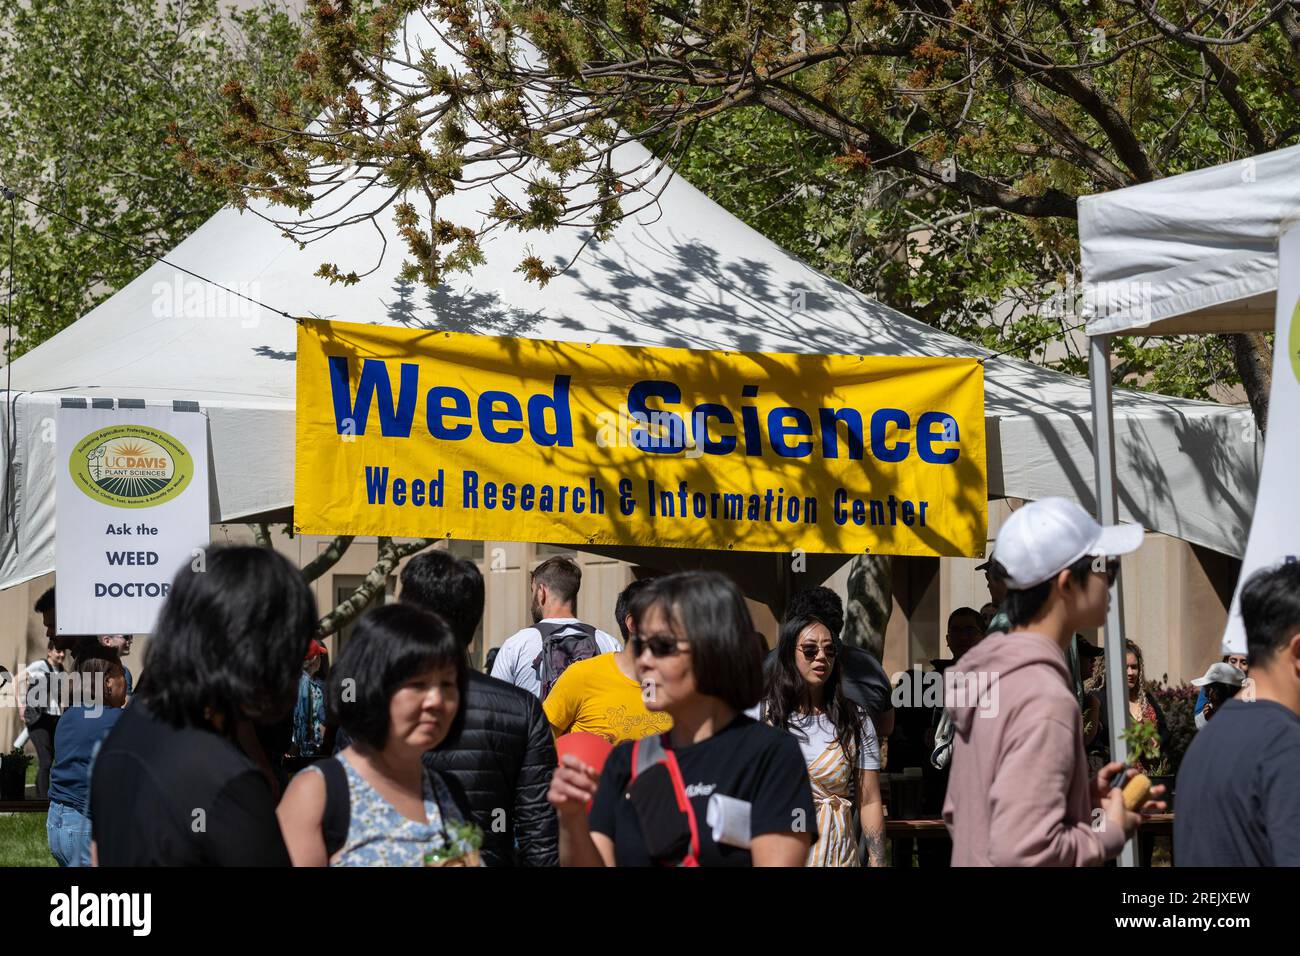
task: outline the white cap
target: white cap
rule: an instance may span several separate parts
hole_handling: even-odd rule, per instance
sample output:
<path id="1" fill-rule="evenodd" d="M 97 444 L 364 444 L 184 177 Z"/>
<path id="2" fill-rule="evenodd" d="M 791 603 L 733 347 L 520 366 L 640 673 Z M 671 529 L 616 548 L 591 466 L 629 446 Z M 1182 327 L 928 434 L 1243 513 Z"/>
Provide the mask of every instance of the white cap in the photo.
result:
<path id="1" fill-rule="evenodd" d="M 1015 511 L 1002 526 L 996 540 L 993 558 L 1005 569 L 1007 587 L 1016 590 L 1023 590 L 1047 581 L 1085 556 L 1119 556 L 1137 550 L 1143 542 L 1144 530 L 1140 525 L 1130 524 L 1103 527 L 1078 504 L 1063 498 L 1053 497 L 1032 502 Z"/>
<path id="2" fill-rule="evenodd" d="M 1239 687 L 1244 683 L 1245 675 L 1242 671 L 1225 662 L 1216 662 L 1209 667 L 1203 677 L 1194 679 L 1189 683 L 1195 686 L 1202 687 L 1215 683 L 1221 683 Z"/>

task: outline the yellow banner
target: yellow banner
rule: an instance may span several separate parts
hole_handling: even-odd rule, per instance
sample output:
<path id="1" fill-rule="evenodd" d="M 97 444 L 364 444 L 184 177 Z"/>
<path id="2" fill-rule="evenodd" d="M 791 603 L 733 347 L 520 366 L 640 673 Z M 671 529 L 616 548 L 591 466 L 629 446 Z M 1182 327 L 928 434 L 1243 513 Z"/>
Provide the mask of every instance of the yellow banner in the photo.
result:
<path id="1" fill-rule="evenodd" d="M 579 344 L 306 320 L 298 333 L 295 519 L 299 532 L 783 552 L 865 552 L 907 555 L 978 555 L 985 548 L 987 513 L 983 369 L 975 359 L 743 353 Z"/>

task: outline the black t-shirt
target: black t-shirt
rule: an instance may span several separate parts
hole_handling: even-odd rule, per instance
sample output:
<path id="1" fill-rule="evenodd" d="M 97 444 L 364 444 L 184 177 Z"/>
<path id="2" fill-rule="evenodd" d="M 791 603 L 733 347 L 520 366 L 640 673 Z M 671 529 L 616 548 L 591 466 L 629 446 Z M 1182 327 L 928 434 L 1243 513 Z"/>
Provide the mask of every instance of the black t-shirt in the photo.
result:
<path id="1" fill-rule="evenodd" d="M 176 728 L 154 716 L 139 700 L 127 707 L 104 743 L 95 761 L 91 785 L 92 826 L 100 865 L 221 866 L 287 866 L 291 863 L 277 821 L 272 793 L 263 775 L 238 747 L 213 731 L 192 727 Z"/>
<path id="2" fill-rule="evenodd" d="M 751 836 L 783 832 L 807 832 L 816 840 L 816 817 L 805 763 L 795 737 L 742 715 L 705 741 L 674 750 L 697 821 L 701 848 L 699 861 L 702 866 L 751 866 L 750 850 L 714 843 L 707 821 L 708 799 L 715 793 L 751 803 Z M 589 816 L 590 829 L 613 838 L 618 866 L 647 866 L 654 865 L 644 846 L 635 809 L 624 796 L 631 779 L 633 743 L 625 742 L 614 749 L 606 761 Z"/>
<path id="3" fill-rule="evenodd" d="M 841 649 L 843 676 L 843 690 L 846 697 L 863 708 L 875 718 L 893 709 L 891 683 L 880 662 L 870 651 L 857 647 L 846 646 Z"/>
<path id="4" fill-rule="evenodd" d="M 1194 738 L 1177 775 L 1174 831 L 1176 864 L 1182 866 L 1300 866 L 1300 717 L 1281 704 L 1270 701 L 1248 702 L 1234 699 L 1225 703 Z"/>

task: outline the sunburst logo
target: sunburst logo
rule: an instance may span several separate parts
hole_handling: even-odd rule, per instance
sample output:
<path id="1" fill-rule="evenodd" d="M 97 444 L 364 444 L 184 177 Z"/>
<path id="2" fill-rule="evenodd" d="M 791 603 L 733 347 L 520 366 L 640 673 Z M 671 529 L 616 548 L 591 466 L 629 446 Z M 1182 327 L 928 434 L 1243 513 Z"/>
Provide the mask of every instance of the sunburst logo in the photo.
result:
<path id="1" fill-rule="evenodd" d="M 134 441 L 128 441 L 117 444 L 115 448 L 116 454 L 120 456 L 131 457 L 142 457 L 146 455 L 149 449 L 145 444 Z"/>
<path id="2" fill-rule="evenodd" d="M 78 442 L 70 463 L 74 479 L 83 492 L 94 499 L 119 507 L 151 507 L 175 497 L 188 485 L 193 473 L 193 460 L 186 448 L 170 434 L 147 426 L 119 425 L 97 430 Z"/>

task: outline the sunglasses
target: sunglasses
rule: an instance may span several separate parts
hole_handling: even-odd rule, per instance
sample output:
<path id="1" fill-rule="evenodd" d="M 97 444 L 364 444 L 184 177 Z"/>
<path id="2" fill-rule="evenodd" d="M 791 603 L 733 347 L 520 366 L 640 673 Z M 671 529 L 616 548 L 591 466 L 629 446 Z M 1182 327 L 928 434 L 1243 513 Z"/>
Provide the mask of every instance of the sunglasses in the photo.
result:
<path id="1" fill-rule="evenodd" d="M 823 649 L 820 645 L 804 645 L 799 648 L 806 661 L 811 662 L 815 660 L 820 652 L 824 650 L 827 661 L 833 661 L 836 657 L 838 653 L 838 646 L 833 643 Z"/>
<path id="2" fill-rule="evenodd" d="M 639 635 L 634 635 L 628 640 L 631 645 L 634 657 L 640 657 L 645 650 L 649 649 L 653 657 L 660 658 L 677 655 L 683 651 L 677 638 L 654 635 L 646 637 Z"/>

